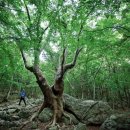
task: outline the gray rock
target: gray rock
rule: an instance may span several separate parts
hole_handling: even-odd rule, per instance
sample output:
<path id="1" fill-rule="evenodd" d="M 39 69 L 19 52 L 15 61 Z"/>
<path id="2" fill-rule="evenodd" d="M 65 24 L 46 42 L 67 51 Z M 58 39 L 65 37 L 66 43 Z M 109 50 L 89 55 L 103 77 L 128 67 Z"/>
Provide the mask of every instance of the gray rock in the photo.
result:
<path id="1" fill-rule="evenodd" d="M 85 124 L 81 123 L 80 123 L 73 129 L 76 130 L 87 130 L 87 128 Z"/>
<path id="2" fill-rule="evenodd" d="M 32 113 L 29 109 L 26 109 L 24 108 L 20 110 L 17 116 L 21 117 L 19 118 L 24 118 L 25 119 L 29 117 Z"/>
<path id="3" fill-rule="evenodd" d="M 16 109 L 8 109 L 7 113 L 10 114 L 14 113 L 18 110 Z"/>
<path id="4" fill-rule="evenodd" d="M 48 129 L 49 130 L 59 130 L 57 126 L 55 126 Z"/>
<path id="5" fill-rule="evenodd" d="M 113 119 L 113 121 L 109 118 L 105 120 L 105 121 L 100 128 L 100 130 L 116 130 L 117 128 L 117 126 L 116 128 L 117 124 Z"/>
<path id="6" fill-rule="evenodd" d="M 0 114 L 0 119 L 8 121 L 11 121 L 12 120 L 11 116 L 4 111 L 1 111 Z"/>
<path id="7" fill-rule="evenodd" d="M 18 121 L 10 121 L 0 120 L 0 126 L 1 126 L 5 128 L 17 127 L 20 126 L 21 123 Z"/>
<path id="8" fill-rule="evenodd" d="M 85 101 L 78 99 L 75 98 L 66 94 L 64 94 L 65 105 L 65 109 L 69 110 L 69 111 L 73 112 L 78 119 L 82 122 L 86 124 L 102 124 L 106 119 L 108 117 L 112 114 L 112 110 L 111 108 L 106 102 L 100 101 L 87 100 Z"/>
<path id="9" fill-rule="evenodd" d="M 7 106 L 6 107 L 2 109 L 5 111 L 5 110 L 8 111 L 9 109 L 13 109 L 18 110 L 16 109 L 20 110 L 19 105 L 15 104 Z"/>
<path id="10" fill-rule="evenodd" d="M 13 115 L 12 118 L 13 121 L 18 120 L 21 118 L 18 116 Z"/>
<path id="11" fill-rule="evenodd" d="M 38 125 L 37 122 L 32 122 L 31 125 L 31 129 L 37 129 Z"/>
<path id="12" fill-rule="evenodd" d="M 127 111 L 126 113 L 120 114 L 111 115 L 109 118 L 107 118 L 100 128 L 100 130 L 130 130 L 130 112 L 128 113 Z"/>
<path id="13" fill-rule="evenodd" d="M 19 130 L 19 128 L 17 127 L 13 127 L 9 129 L 7 130 Z"/>
<path id="14" fill-rule="evenodd" d="M 52 112 L 53 111 L 48 108 L 45 108 L 41 113 L 38 118 L 41 122 L 46 122 L 50 121 L 53 115 Z"/>

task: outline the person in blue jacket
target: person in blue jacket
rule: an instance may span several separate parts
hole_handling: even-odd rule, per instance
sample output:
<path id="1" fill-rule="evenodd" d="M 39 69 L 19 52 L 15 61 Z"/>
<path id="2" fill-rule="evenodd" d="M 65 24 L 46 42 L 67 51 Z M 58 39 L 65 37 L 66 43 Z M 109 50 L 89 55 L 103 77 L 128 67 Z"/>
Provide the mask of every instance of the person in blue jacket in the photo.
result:
<path id="1" fill-rule="evenodd" d="M 25 96 L 26 98 L 26 93 L 24 89 L 21 89 L 20 94 L 20 99 L 19 104 L 20 106 L 22 99 L 26 107 L 26 103 Z"/>

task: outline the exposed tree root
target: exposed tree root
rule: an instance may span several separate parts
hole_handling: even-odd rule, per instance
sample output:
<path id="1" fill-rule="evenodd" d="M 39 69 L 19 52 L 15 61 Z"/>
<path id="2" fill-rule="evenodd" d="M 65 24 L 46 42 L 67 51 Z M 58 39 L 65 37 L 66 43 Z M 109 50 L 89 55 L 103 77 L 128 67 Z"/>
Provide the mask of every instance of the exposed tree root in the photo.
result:
<path id="1" fill-rule="evenodd" d="M 72 123 L 72 118 L 69 116 L 70 115 L 64 112 L 63 115 L 67 118 L 69 119 L 70 123 L 71 125 Z"/>

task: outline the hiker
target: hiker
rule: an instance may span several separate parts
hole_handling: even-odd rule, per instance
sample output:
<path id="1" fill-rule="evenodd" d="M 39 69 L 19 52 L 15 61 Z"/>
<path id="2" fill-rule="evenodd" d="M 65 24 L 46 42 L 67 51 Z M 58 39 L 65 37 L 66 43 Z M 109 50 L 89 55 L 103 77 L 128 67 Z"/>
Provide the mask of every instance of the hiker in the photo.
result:
<path id="1" fill-rule="evenodd" d="M 21 89 L 20 94 L 20 98 L 19 105 L 20 105 L 22 100 L 23 100 L 25 105 L 26 107 L 26 103 L 25 96 L 26 98 L 26 93 L 24 89 Z"/>

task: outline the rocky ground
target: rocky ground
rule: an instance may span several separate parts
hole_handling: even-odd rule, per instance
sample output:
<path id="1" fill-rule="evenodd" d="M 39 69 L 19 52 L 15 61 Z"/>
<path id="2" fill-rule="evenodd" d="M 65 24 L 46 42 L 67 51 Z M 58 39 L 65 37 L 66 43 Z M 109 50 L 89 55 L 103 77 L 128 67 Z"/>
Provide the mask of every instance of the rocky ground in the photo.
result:
<path id="1" fill-rule="evenodd" d="M 115 130 L 119 129 L 120 130 L 130 130 L 130 115 L 127 111 L 127 114 L 114 114 L 112 110 L 108 104 L 104 102 L 100 101 L 92 101 L 88 100 L 84 101 L 77 99 L 74 98 L 68 95 L 64 95 L 66 108 L 67 106 L 69 110 L 73 111 L 73 114 L 69 114 L 72 120 L 71 123 L 68 118 L 64 117 L 62 119 L 58 126 L 48 128 L 48 130 L 100 130 L 98 129 L 105 130 Z M 37 111 L 41 104 L 43 100 L 43 99 L 39 98 L 41 99 L 29 99 L 26 106 L 22 103 L 20 107 L 18 104 L 18 101 L 11 102 L 0 104 L 0 130 L 46 130 L 46 125 L 50 122 L 52 115 L 52 111 L 49 109 L 45 108 L 36 121 L 30 122 L 27 124 L 22 128 L 23 124 L 27 121 L 28 121 L 31 116 Z"/>

